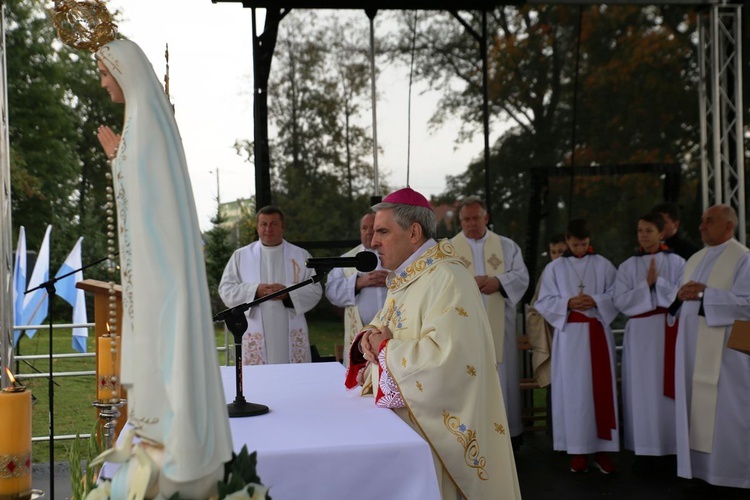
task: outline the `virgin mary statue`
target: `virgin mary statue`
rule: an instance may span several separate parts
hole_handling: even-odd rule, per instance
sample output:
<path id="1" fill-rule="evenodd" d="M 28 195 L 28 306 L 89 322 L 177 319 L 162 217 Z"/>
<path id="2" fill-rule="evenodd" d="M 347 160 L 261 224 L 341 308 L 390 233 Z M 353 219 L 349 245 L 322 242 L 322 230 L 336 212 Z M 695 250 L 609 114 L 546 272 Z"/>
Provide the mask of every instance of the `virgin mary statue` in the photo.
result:
<path id="1" fill-rule="evenodd" d="M 179 491 L 181 498 L 209 498 L 222 476 L 225 462 L 231 459 L 232 445 L 225 399 L 219 374 L 200 231 L 183 148 L 171 105 L 151 65 L 138 45 L 128 40 L 114 40 L 101 47 L 96 53 L 102 78 L 113 99 L 125 102 L 125 119 L 119 144 L 112 148 L 112 169 L 117 207 L 123 303 L 121 381 L 128 391 L 129 422 L 143 442 L 151 442 L 163 453 L 159 484 L 159 492 L 166 498 Z"/>

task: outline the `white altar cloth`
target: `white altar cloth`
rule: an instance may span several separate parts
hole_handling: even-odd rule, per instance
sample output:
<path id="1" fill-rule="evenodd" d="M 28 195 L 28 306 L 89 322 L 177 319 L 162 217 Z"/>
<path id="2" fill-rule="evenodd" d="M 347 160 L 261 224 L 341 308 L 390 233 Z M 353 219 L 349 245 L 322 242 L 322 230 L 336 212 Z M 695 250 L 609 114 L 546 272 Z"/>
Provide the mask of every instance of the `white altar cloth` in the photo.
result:
<path id="1" fill-rule="evenodd" d="M 349 391 L 344 387 L 345 368 L 339 363 L 316 363 L 310 364 L 255 365 L 243 366 L 243 390 L 246 401 L 267 405 L 271 411 L 266 415 L 229 419 L 236 453 L 247 443 L 249 452 L 258 451 L 258 474 L 274 500 L 332 499 L 389 500 L 439 499 L 440 495 L 431 451 L 428 443 L 390 410 L 375 407 L 372 398 L 361 397 L 357 390 Z M 228 404 L 235 399 L 235 367 L 221 367 L 221 373 Z"/>

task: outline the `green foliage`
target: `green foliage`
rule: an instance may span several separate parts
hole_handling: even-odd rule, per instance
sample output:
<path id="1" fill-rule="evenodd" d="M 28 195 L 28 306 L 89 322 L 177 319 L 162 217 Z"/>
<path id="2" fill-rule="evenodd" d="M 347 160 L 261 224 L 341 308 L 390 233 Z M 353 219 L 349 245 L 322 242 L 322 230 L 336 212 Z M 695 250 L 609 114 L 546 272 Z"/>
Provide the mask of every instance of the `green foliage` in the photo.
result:
<path id="1" fill-rule="evenodd" d="M 362 123 L 366 121 L 364 111 L 369 111 L 369 76 L 368 49 L 365 42 L 366 24 L 347 23 L 334 20 L 332 25 L 321 26 L 313 13 L 305 11 L 302 18 L 293 12 L 285 18 L 279 33 L 269 91 L 270 117 L 277 130 L 277 140 L 272 144 L 273 190 L 275 203 L 282 207 L 288 216 L 287 238 L 293 240 L 324 240 L 357 239 L 357 222 L 367 208 L 373 190 L 373 171 L 370 161 L 373 145 L 370 132 Z"/>
<path id="2" fill-rule="evenodd" d="M 261 480 L 257 473 L 257 452 L 249 453 L 246 445 L 241 448 L 240 454 L 233 454 L 233 458 L 231 464 L 231 470 L 226 481 L 218 483 L 218 487 L 219 499 L 222 499 L 235 492 L 245 489 L 251 497 L 255 491 L 255 487 L 261 485 Z M 271 500 L 270 495 L 266 492 L 265 499 Z"/>
<path id="3" fill-rule="evenodd" d="M 102 452 L 102 445 L 100 433 L 100 428 L 98 422 L 94 426 L 86 445 L 85 456 L 82 441 L 79 432 L 68 449 L 69 457 L 72 499 L 82 499 L 86 497 L 86 494 L 96 488 L 97 476 L 101 466 L 93 467 L 88 464 Z M 81 465 L 82 461 L 86 462 L 85 470 Z"/>
<path id="4" fill-rule="evenodd" d="M 216 216 L 211 221 L 213 225 L 211 229 L 204 234 L 204 254 L 208 285 L 212 309 L 214 313 L 224 309 L 224 305 L 218 294 L 218 289 L 225 266 L 231 256 L 233 249 L 229 241 L 230 231 L 224 224 L 226 220 L 219 209 Z"/>
<path id="5" fill-rule="evenodd" d="M 697 62 L 695 39 L 695 14 L 692 9 L 672 6 L 498 6 L 489 15 L 490 42 L 488 46 L 490 123 L 504 123 L 504 129 L 490 132 L 496 139 L 492 147 L 489 168 L 491 199 L 487 199 L 495 229 L 526 248 L 532 168 L 541 167 L 651 163 L 676 163 L 684 166 L 680 205 L 696 206 L 698 149 Z M 570 216 L 590 219 L 597 249 L 616 264 L 630 254 L 634 243 L 636 218 L 664 197 L 658 175 L 599 177 L 553 178 L 543 187 L 542 234 L 561 232 Z M 478 44 L 450 14 L 437 12 L 419 15 L 416 32 L 416 75 L 443 95 L 432 120 L 436 125 L 458 116 L 463 126 L 459 141 L 482 129 L 482 85 Z M 448 177 L 446 192 L 439 197 L 445 202 L 470 193 L 486 197 L 484 160 L 473 161 L 463 173 Z M 404 14 L 398 43 L 389 50 L 406 62 L 410 60 L 414 15 Z M 479 31 L 481 13 L 461 12 L 462 18 Z"/>
<path id="6" fill-rule="evenodd" d="M 106 158 L 96 140 L 95 129 L 103 123 L 122 123 L 122 110 L 115 107 L 99 86 L 98 70 L 91 54 L 72 50 L 57 41 L 55 29 L 41 2 L 30 0 L 10 0 L 6 4 L 7 20 L 6 41 L 7 49 L 9 133 L 11 152 L 12 214 L 14 238 L 18 233 L 18 226 L 25 226 L 29 251 L 39 247 L 47 224 L 52 224 L 51 264 L 52 272 L 68 253 L 79 236 L 84 235 L 83 262 L 89 262 L 106 256 L 105 187 Z M 103 268 L 89 270 L 87 277 L 107 278 Z"/>

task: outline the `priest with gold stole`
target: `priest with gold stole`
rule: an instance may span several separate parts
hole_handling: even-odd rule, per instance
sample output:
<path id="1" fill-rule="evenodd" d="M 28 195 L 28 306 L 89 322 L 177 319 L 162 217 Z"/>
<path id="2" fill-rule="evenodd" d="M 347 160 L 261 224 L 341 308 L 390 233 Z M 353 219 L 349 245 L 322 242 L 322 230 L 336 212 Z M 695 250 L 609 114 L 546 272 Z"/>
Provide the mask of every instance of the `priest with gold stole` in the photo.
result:
<path id="1" fill-rule="evenodd" d="M 493 336 L 498 373 L 508 416 L 510 433 L 519 446 L 523 428 L 521 413 L 520 379 L 518 366 L 516 324 L 516 307 L 529 286 L 529 275 L 519 246 L 508 238 L 488 230 L 489 215 L 484 202 L 479 197 L 471 196 L 464 199 L 459 206 L 459 218 L 462 231 L 450 240 L 459 257 L 466 265 L 473 275 L 486 309 Z"/>
<path id="2" fill-rule="evenodd" d="M 750 363 L 749 355 L 725 347 L 735 320 L 750 320 L 750 251 L 733 237 L 738 223 L 736 212 L 727 205 L 715 205 L 704 211 L 700 225 L 702 240 L 707 246 L 689 259 L 684 268 L 683 281 L 671 310 L 679 309 L 679 328 L 677 337 L 675 369 L 675 393 L 678 469 L 678 475 L 687 478 L 700 478 L 713 485 L 741 488 L 750 488 Z"/>
<path id="3" fill-rule="evenodd" d="M 490 328 L 479 291 L 473 278 L 448 241 L 435 242 L 436 217 L 424 196 L 406 187 L 391 194 L 375 207 L 375 235 L 371 244 L 378 252 L 384 268 L 391 270 L 387 280 L 388 293 L 384 307 L 356 338 L 349 352 L 350 362 L 345 385 L 350 388 L 360 385 L 363 394 L 374 394 L 376 407 L 390 408 L 429 442 L 433 451 L 443 499 L 506 499 L 521 498 L 501 390 L 495 367 L 495 352 Z"/>

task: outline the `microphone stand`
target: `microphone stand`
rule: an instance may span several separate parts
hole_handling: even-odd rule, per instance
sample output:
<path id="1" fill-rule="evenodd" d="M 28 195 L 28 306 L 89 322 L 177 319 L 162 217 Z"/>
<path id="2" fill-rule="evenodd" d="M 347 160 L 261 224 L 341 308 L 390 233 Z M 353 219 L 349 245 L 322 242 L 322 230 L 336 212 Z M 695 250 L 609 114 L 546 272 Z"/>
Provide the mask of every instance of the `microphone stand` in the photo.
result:
<path id="1" fill-rule="evenodd" d="M 250 302 L 226 309 L 216 314 L 213 318 L 214 322 L 224 321 L 234 338 L 236 397 L 232 403 L 227 404 L 229 418 L 261 415 L 269 412 L 268 406 L 246 401 L 243 391 L 242 346 L 242 337 L 247 330 L 248 323 L 245 311 L 262 303 L 310 284 L 319 283 L 327 274 L 330 269 L 326 269 L 317 274 L 320 269 L 316 268 L 316 274 L 308 279 Z"/>
<path id="2" fill-rule="evenodd" d="M 49 352 L 48 356 L 49 370 L 48 396 L 49 400 L 49 417 L 50 449 L 49 453 L 50 459 L 50 498 L 55 498 L 54 489 L 54 478 L 55 474 L 54 455 L 54 391 L 53 370 L 53 306 L 55 301 L 56 293 L 55 283 L 78 272 L 106 261 L 109 257 L 105 257 L 87 265 L 58 277 L 54 277 L 31 289 L 25 291 L 24 295 L 36 290 L 44 288 L 47 292 L 49 298 L 48 313 L 49 343 Z"/>

